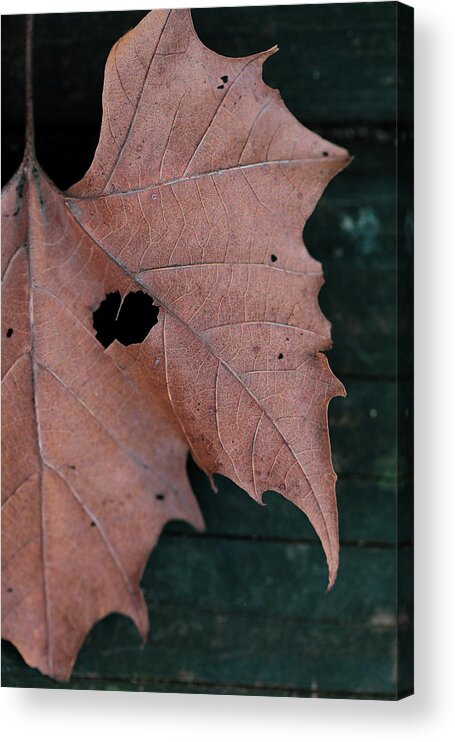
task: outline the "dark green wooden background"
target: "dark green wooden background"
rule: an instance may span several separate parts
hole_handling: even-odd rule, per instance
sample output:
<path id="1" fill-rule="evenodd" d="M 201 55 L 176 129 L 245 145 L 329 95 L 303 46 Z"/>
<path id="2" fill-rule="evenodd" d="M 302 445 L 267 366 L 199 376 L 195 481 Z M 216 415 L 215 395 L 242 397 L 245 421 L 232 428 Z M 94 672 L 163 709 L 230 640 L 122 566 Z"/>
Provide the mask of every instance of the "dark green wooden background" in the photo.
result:
<path id="1" fill-rule="evenodd" d="M 113 614 L 95 626 L 82 649 L 70 684 L 59 684 L 26 667 L 13 647 L 4 642 L 2 683 L 8 686 L 21 686 L 392 699 L 412 693 L 412 283 L 412 10 L 395 2 L 195 10 L 192 15 L 203 42 L 222 54 L 243 55 L 279 44 L 280 52 L 265 64 L 266 82 L 279 88 L 289 108 L 303 123 L 350 150 L 356 160 L 329 186 L 304 232 L 309 251 L 323 262 L 327 282 L 320 295 L 320 304 L 333 325 L 334 348 L 329 354 L 333 370 L 346 386 L 348 397 L 331 402 L 330 420 L 334 465 L 339 475 L 341 566 L 335 588 L 326 595 L 326 565 L 322 550 L 304 515 L 275 493 L 266 496 L 267 507 L 261 508 L 227 480 L 220 481 L 219 494 L 212 493 L 204 476 L 190 463 L 189 474 L 208 525 L 202 535 L 177 522 L 167 527 L 150 559 L 142 582 L 151 617 L 150 637 L 143 648 L 131 621 Z M 143 12 L 43 15 L 36 20 L 35 63 L 37 150 L 41 164 L 61 189 L 81 178 L 92 157 L 99 129 L 103 64 L 112 43 L 143 16 Z M 3 178 L 7 179 L 20 162 L 23 144 L 23 16 L 2 18 L 3 87 Z"/>

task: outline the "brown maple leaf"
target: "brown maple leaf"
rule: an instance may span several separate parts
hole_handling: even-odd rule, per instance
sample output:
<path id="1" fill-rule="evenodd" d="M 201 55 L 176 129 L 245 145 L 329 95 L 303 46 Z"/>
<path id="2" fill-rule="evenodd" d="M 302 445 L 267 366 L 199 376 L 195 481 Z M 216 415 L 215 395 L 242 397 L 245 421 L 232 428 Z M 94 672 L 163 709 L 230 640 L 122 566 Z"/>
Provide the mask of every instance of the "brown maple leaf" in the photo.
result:
<path id="1" fill-rule="evenodd" d="M 106 66 L 100 141 L 88 174 L 63 198 L 34 161 L 30 130 L 25 160 L 4 193 L 4 284 L 5 422 L 3 631 L 29 663 L 56 677 L 67 677 L 85 635 L 97 619 L 114 610 L 131 616 L 145 636 L 148 618 L 138 583 L 147 557 L 166 519 L 183 517 L 199 528 L 203 525 L 183 468 L 188 448 L 205 472 L 226 474 L 260 503 L 264 490 L 275 489 L 306 513 L 322 541 L 329 567 L 329 586 L 333 585 L 338 565 L 337 511 L 326 412 L 331 397 L 345 393 L 322 352 L 330 347 L 330 327 L 320 311 L 316 298 L 323 279 L 320 264 L 309 256 L 301 240 L 302 229 L 329 180 L 349 163 L 348 153 L 305 129 L 286 109 L 278 93 L 262 81 L 262 64 L 276 49 L 241 59 L 226 58 L 207 49 L 196 36 L 189 11 L 154 11 L 114 46 Z M 148 292 L 159 309 L 158 320 L 143 343 L 124 347 L 115 341 L 106 351 L 97 340 L 91 315 L 108 293 Z"/>

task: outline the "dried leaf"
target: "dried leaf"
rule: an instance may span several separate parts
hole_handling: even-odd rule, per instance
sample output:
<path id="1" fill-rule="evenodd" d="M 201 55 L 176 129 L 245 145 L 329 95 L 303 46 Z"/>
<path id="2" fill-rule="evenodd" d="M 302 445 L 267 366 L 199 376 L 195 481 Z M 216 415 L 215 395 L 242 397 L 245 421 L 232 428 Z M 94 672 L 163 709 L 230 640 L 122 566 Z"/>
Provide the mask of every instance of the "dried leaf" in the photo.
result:
<path id="1" fill-rule="evenodd" d="M 166 519 L 183 517 L 199 528 L 203 523 L 185 477 L 184 464 L 188 448 L 205 472 L 226 474 L 260 503 L 264 490 L 277 490 L 307 514 L 321 540 L 329 565 L 329 586 L 333 585 L 338 565 L 338 535 L 335 484 L 328 434 L 327 409 L 330 398 L 345 393 L 322 352 L 330 347 L 330 325 L 320 312 L 316 296 L 323 281 L 320 264 L 309 255 L 301 240 L 302 229 L 329 180 L 349 163 L 348 153 L 305 129 L 286 109 L 278 93 L 262 81 L 262 64 L 276 49 L 244 58 L 225 58 L 207 49 L 196 36 L 189 11 L 154 11 L 114 46 L 106 66 L 101 134 L 94 160 L 86 176 L 63 198 L 29 155 L 4 194 L 6 272 L 4 322 L 15 331 L 6 341 L 5 431 L 4 588 L 3 634 L 17 645 L 27 662 L 56 677 L 68 677 L 80 644 L 94 621 L 112 610 L 128 614 L 145 636 L 148 618 L 138 583 L 147 557 Z M 118 291 L 123 298 L 130 292 L 146 291 L 159 309 L 158 320 L 143 343 L 124 347 L 115 342 L 105 351 L 96 338 L 91 316 L 106 294 Z"/>

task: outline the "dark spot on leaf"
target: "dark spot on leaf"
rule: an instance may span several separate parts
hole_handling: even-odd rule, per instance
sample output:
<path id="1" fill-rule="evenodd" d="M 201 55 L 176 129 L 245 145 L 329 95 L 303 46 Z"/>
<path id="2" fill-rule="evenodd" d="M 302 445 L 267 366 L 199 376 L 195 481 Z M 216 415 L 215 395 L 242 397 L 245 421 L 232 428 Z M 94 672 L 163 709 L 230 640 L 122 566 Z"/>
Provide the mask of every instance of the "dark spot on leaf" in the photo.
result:
<path id="1" fill-rule="evenodd" d="M 161 501 L 165 499 L 165 495 L 160 493 L 159 493 L 155 495 L 156 499 L 156 500 L 160 500 Z"/>
<path id="2" fill-rule="evenodd" d="M 6 337 L 10 338 L 13 334 L 13 328 L 9 328 L 6 332 Z"/>
<path id="3" fill-rule="evenodd" d="M 125 346 L 135 343 L 140 343 L 145 339 L 151 329 L 158 321 L 159 307 L 154 304 L 153 299 L 142 291 L 130 292 L 121 303 L 120 291 L 107 294 L 107 296 L 93 313 L 93 323 L 97 339 L 106 349 L 115 339 Z"/>
<path id="4" fill-rule="evenodd" d="M 322 154 L 324 157 L 328 157 L 329 154 L 328 151 L 323 151 Z"/>
<path id="5" fill-rule="evenodd" d="M 13 592 L 13 588 L 12 587 L 8 587 L 7 590 L 8 593 L 12 593 Z"/>
<path id="6" fill-rule="evenodd" d="M 69 465 L 69 468 L 73 470 L 76 470 L 76 465 Z"/>
<path id="7" fill-rule="evenodd" d="M 91 521 L 91 527 L 96 527 L 96 523 L 93 521 Z"/>
<path id="8" fill-rule="evenodd" d="M 278 359 L 282 360 L 280 359 L 283 359 L 284 355 L 283 357 L 283 353 L 279 353 L 278 358 Z"/>
<path id="9" fill-rule="evenodd" d="M 277 260 L 277 256 L 274 254 L 271 255 L 271 260 L 272 262 L 276 262 Z"/>
<path id="10" fill-rule="evenodd" d="M 224 85 L 220 85 L 216 87 L 218 88 L 216 89 L 224 89 Z"/>
<path id="11" fill-rule="evenodd" d="M 227 83 L 229 78 L 228 77 L 227 75 L 222 75 L 220 79 L 221 79 L 223 83 Z"/>

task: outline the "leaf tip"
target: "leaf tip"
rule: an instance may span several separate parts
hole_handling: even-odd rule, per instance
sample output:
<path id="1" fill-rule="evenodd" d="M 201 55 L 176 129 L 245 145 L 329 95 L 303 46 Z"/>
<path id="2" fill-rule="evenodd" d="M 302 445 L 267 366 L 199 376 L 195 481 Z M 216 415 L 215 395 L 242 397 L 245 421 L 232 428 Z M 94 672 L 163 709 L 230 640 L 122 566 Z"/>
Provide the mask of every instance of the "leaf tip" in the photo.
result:
<path id="1" fill-rule="evenodd" d="M 329 574 L 328 583 L 327 587 L 325 591 L 326 594 L 330 592 L 334 586 L 337 577 L 338 567 L 338 560 L 336 564 L 329 564 Z"/>
<path id="2" fill-rule="evenodd" d="M 198 511 L 191 521 L 191 524 L 197 532 L 204 532 L 206 529 L 206 524 L 203 516 L 200 510 L 198 508 Z"/>
<path id="3" fill-rule="evenodd" d="M 262 52 L 258 55 L 264 58 L 264 61 L 275 54 L 279 51 L 279 47 L 276 43 L 274 46 Z"/>
<path id="4" fill-rule="evenodd" d="M 218 494 L 218 487 L 214 479 L 214 472 L 207 472 L 207 476 L 209 480 L 210 486 L 212 490 L 215 494 Z"/>
<path id="5" fill-rule="evenodd" d="M 147 641 L 149 631 L 149 627 L 148 616 L 145 622 L 136 623 L 141 640 L 141 647 L 142 649 L 145 645 Z"/>
<path id="6" fill-rule="evenodd" d="M 149 629 L 149 623 L 148 610 L 142 592 L 137 595 L 139 605 L 137 607 L 135 613 L 125 612 L 133 621 L 141 638 L 141 646 L 143 647 L 147 640 Z"/>

